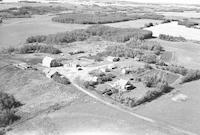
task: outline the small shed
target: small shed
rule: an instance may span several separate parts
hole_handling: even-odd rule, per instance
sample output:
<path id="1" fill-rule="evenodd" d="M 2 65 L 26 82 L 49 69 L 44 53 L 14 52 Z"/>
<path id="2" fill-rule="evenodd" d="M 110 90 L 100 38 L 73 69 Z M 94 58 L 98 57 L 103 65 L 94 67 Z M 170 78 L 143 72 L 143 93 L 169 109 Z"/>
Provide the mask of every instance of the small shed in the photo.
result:
<path id="1" fill-rule="evenodd" d="M 47 57 L 47 56 L 43 58 L 42 65 L 46 67 L 56 67 L 63 66 L 63 64 L 57 60 L 53 58 L 49 57 Z"/>
<path id="2" fill-rule="evenodd" d="M 51 62 L 55 59 L 47 56 L 43 58 L 42 65 L 46 67 L 51 67 Z"/>
<path id="3" fill-rule="evenodd" d="M 135 86 L 133 86 L 130 82 L 130 81 L 122 79 L 120 79 L 115 82 L 111 84 L 111 86 L 119 90 L 120 91 L 124 92 L 128 90 L 131 90 L 135 88 Z"/>

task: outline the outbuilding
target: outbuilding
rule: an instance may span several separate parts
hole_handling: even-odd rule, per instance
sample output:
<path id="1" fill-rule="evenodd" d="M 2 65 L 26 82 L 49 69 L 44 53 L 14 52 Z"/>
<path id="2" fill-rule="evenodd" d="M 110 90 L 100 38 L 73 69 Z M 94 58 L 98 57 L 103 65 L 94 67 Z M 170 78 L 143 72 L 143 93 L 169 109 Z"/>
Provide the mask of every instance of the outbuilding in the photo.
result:
<path id="1" fill-rule="evenodd" d="M 47 56 L 43 58 L 42 65 L 46 67 L 58 67 L 64 65 L 56 60 L 57 59 L 55 59 Z"/>
<path id="2" fill-rule="evenodd" d="M 42 65 L 46 67 L 51 67 L 51 64 L 54 59 L 55 58 L 52 58 L 47 56 L 43 58 Z"/>

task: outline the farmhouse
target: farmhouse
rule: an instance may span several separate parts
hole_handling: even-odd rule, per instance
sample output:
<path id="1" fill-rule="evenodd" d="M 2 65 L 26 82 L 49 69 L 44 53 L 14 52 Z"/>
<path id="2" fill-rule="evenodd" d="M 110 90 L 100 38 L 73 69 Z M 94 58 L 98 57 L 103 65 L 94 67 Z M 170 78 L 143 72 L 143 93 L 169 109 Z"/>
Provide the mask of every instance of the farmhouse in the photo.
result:
<path id="1" fill-rule="evenodd" d="M 128 90 L 131 90 L 135 88 L 135 86 L 133 86 L 130 82 L 130 81 L 122 79 L 120 79 L 115 82 L 111 84 L 110 83 L 111 87 L 118 89 L 120 91 L 124 92 Z"/>

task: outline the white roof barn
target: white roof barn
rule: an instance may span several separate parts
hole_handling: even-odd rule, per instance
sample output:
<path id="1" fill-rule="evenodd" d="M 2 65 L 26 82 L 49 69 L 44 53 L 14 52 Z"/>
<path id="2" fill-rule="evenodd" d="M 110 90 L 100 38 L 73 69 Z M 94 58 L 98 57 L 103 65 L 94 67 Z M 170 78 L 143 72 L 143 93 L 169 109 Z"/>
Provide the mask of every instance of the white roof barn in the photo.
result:
<path id="1" fill-rule="evenodd" d="M 42 65 L 46 67 L 51 67 L 51 62 L 55 59 L 47 56 L 43 58 Z"/>

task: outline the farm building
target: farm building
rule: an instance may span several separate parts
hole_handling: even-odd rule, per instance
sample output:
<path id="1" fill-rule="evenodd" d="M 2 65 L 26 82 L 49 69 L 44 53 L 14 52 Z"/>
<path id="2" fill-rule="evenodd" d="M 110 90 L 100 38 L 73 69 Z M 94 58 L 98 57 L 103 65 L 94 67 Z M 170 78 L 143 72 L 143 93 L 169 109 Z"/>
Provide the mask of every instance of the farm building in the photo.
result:
<path id="1" fill-rule="evenodd" d="M 129 90 L 131 90 L 135 88 L 135 86 L 133 86 L 130 82 L 130 81 L 122 79 L 120 79 L 115 82 L 111 84 L 110 83 L 111 87 L 118 89 L 118 90 L 123 92 Z"/>
<path id="2" fill-rule="evenodd" d="M 51 63 L 54 59 L 55 58 L 47 57 L 47 56 L 43 58 L 42 65 L 46 67 L 51 67 Z"/>
<path id="3" fill-rule="evenodd" d="M 108 61 L 112 62 L 116 62 L 120 60 L 120 58 L 119 57 L 115 57 L 109 56 L 105 59 Z"/>
<path id="4" fill-rule="evenodd" d="M 43 58 L 42 65 L 46 67 L 57 67 L 62 66 L 62 64 L 53 58 L 47 56 Z"/>

